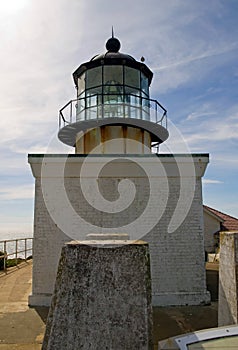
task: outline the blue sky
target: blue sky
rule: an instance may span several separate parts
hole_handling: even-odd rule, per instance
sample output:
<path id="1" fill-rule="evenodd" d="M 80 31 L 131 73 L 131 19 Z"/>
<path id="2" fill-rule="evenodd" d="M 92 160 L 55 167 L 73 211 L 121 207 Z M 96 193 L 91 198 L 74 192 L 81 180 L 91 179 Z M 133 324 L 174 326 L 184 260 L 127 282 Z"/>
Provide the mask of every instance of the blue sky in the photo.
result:
<path id="1" fill-rule="evenodd" d="M 116 35 L 120 39 L 122 46 L 121 51 L 132 55 L 138 60 L 144 55 L 147 64 L 154 73 L 151 89 L 151 97 L 157 99 L 166 107 L 170 121 L 180 130 L 191 152 L 200 153 L 210 153 L 210 163 L 205 174 L 203 189 L 204 203 L 238 218 L 237 182 L 238 170 L 237 148 L 238 144 L 238 5 L 238 0 L 123 0 L 116 2 L 105 0 L 12 0 L 0 2 L 0 67 L 1 75 L 0 84 L 1 136 L 0 151 L 1 163 L 0 174 L 1 178 L 0 201 L 0 236 L 3 240 L 8 232 L 25 233 L 32 232 L 34 199 L 33 180 L 27 160 L 27 153 L 43 153 L 47 151 L 50 140 L 56 136 L 58 125 L 58 111 L 68 100 L 77 97 L 72 78 L 72 72 L 83 62 L 88 60 L 96 54 L 104 52 L 106 40 L 110 37 L 112 24 Z M 55 141 L 53 151 L 66 153 L 74 151 Z M 179 152 L 179 147 L 171 135 L 165 147 L 160 150 L 166 152 L 166 147 L 173 144 Z"/>

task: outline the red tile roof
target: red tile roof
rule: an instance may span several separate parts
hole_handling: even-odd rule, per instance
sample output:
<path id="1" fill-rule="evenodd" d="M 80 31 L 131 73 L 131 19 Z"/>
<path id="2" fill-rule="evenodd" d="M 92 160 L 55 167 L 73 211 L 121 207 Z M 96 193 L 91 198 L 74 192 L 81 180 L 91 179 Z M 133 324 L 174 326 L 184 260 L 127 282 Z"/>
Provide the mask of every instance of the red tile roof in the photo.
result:
<path id="1" fill-rule="evenodd" d="M 238 219 L 227 214 L 221 212 L 215 209 L 204 205 L 204 209 L 205 208 L 209 211 L 222 219 L 223 221 L 221 224 L 221 230 L 226 231 L 237 231 L 238 229 Z"/>

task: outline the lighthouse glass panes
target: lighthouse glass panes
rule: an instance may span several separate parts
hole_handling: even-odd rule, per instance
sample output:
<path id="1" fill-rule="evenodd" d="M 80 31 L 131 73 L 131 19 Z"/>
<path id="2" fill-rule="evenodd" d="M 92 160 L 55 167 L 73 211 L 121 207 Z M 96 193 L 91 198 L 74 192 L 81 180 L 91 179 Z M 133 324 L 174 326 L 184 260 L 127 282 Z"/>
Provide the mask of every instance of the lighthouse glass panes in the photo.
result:
<path id="1" fill-rule="evenodd" d="M 134 68 L 123 65 L 104 65 L 93 68 L 87 70 L 78 77 L 78 90 L 77 113 L 77 121 L 92 119 L 115 117 L 127 117 L 148 120 L 150 119 L 149 110 L 149 83 L 148 79 L 141 71 Z"/>

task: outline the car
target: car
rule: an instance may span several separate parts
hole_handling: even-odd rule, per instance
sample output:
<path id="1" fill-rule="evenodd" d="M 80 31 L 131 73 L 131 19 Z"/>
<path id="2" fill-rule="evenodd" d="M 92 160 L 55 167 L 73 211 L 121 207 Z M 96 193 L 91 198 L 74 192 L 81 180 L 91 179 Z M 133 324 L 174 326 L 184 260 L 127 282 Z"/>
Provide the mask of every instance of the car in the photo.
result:
<path id="1" fill-rule="evenodd" d="M 212 349 L 215 350 L 220 349 L 227 350 L 231 349 L 234 350 L 238 350 L 238 325 L 233 325 L 229 326 L 207 329 L 203 330 L 178 336 L 161 341 L 158 344 L 158 350 L 208 350 Z"/>

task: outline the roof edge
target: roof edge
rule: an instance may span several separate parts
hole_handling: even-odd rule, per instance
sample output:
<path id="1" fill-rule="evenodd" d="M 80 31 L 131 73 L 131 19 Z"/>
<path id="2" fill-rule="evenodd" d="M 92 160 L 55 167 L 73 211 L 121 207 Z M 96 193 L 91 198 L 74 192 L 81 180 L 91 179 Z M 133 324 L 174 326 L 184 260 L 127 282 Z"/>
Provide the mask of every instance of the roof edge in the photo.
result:
<path id="1" fill-rule="evenodd" d="M 204 205 L 203 204 L 203 208 L 207 214 L 217 219 L 219 220 L 217 221 L 224 222 L 224 219 L 223 219 L 219 216 L 215 214 L 215 213 L 208 209 L 210 209 L 210 208 Z"/>

